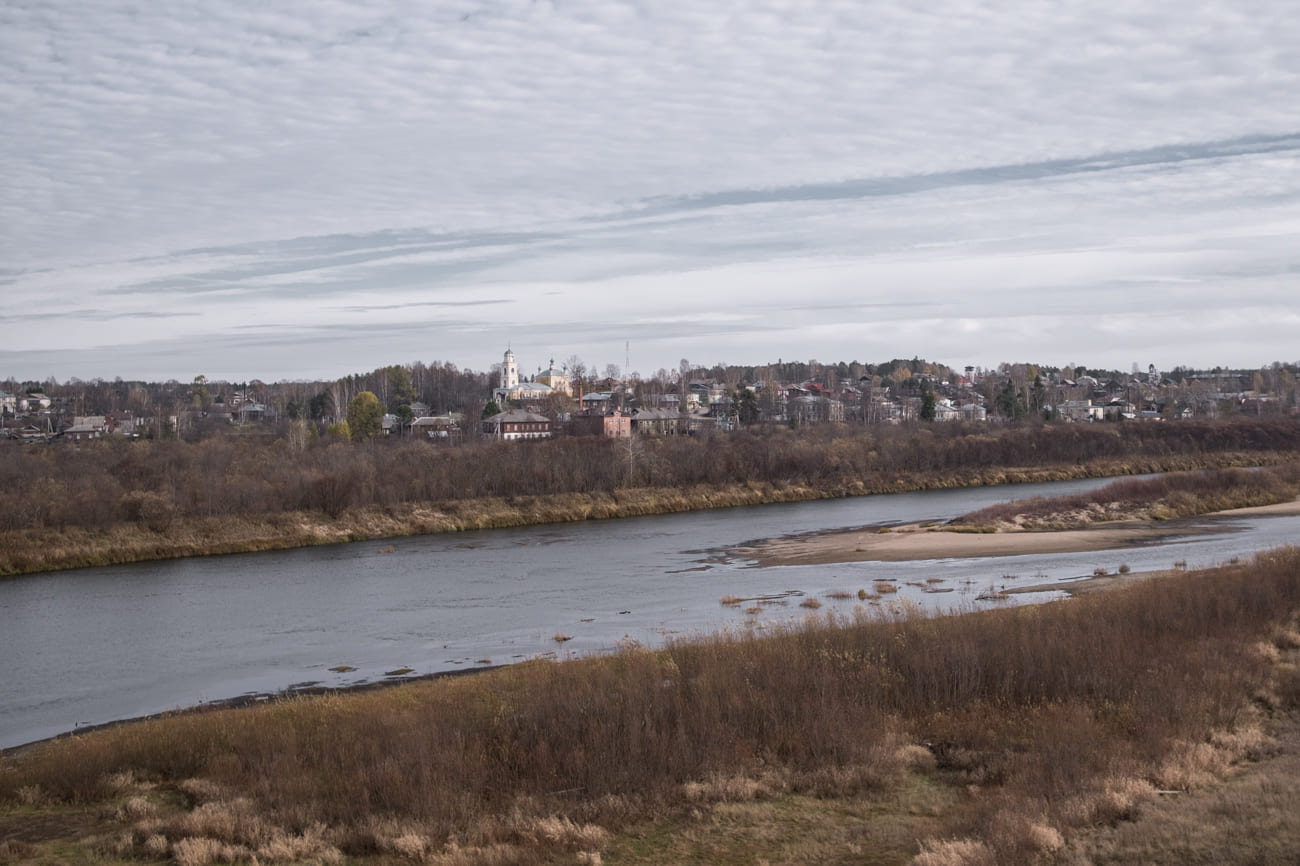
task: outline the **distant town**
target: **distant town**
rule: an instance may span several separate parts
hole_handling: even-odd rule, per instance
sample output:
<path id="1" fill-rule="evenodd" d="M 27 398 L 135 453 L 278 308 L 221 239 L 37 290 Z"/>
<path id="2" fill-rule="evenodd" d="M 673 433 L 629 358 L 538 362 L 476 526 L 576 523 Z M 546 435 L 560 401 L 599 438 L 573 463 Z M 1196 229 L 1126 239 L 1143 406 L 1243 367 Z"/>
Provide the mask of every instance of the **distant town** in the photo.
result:
<path id="1" fill-rule="evenodd" d="M 697 435 L 755 425 L 998 423 L 1029 419 L 1063 423 L 1161 422 L 1230 416 L 1300 416 L 1300 364 L 1278 362 L 1256 369 L 1138 368 L 1126 371 L 1004 363 L 993 369 L 898 359 L 880 364 L 787 362 L 753 366 L 681 364 L 646 377 L 608 365 L 601 371 L 587 368 L 580 358 L 520 358 L 508 348 L 490 372 L 464 371 L 449 363 L 393 365 L 327 382 L 219 382 L 200 375 L 189 382 L 82 381 L 0 382 L 0 437 L 31 442 L 79 441 L 107 437 L 197 439 L 225 430 L 296 437 L 337 436 L 350 439 L 415 438 L 449 446 L 480 438 L 524 440 L 572 436 L 611 437 Z"/>

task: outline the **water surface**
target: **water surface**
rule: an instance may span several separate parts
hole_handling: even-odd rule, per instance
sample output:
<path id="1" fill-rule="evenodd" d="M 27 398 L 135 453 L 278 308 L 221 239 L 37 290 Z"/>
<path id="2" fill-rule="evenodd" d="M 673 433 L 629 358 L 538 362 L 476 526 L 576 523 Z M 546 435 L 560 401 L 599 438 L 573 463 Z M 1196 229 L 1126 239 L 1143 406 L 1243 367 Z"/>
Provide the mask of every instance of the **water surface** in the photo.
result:
<path id="1" fill-rule="evenodd" d="M 858 599 L 830 599 L 828 591 L 856 592 L 878 580 L 894 581 L 900 590 L 882 604 L 916 604 L 931 608 L 983 606 L 977 596 L 1012 581 L 1037 582 L 1087 577 L 1097 568 L 1167 569 L 1176 561 L 1209 566 L 1300 538 L 1300 519 L 1276 517 L 1204 521 L 1223 531 L 1125 550 L 1029 556 L 761 568 L 717 553 L 755 539 L 887 523 L 944 520 L 993 503 L 1037 495 L 1061 495 L 1102 486 L 1111 479 L 924 492 L 402 539 L 392 542 L 364 542 L 319 548 L 149 563 L 37 575 L 0 582 L 0 748 L 95 724 L 254 693 L 273 693 L 308 683 L 341 686 L 385 679 L 386 672 L 409 666 L 417 675 L 547 656 L 609 651 L 625 640 L 657 645 L 670 636 L 779 621 L 809 614 L 798 602 L 811 595 L 827 610 L 852 611 Z M 772 595 L 801 592 L 752 616 L 719 603 L 720 597 Z"/>

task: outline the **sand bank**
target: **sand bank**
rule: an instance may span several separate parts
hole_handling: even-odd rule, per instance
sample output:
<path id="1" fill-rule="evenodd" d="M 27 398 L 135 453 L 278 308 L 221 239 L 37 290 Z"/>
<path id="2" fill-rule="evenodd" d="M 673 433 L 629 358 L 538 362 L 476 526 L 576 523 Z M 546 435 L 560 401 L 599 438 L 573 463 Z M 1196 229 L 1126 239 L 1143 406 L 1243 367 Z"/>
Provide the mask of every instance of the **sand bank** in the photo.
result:
<path id="1" fill-rule="evenodd" d="M 728 552 L 736 556 L 754 560 L 761 566 L 829 564 L 864 561 L 890 561 L 1060 553 L 1113 549 L 1217 531 L 1213 525 L 1205 522 L 1207 516 L 1300 515 L 1300 499 L 1288 503 L 1220 512 L 1198 518 L 1161 523 L 1146 521 L 1100 523 L 1087 528 L 1067 530 L 1008 530 L 981 533 L 957 531 L 944 526 L 920 523 L 770 539 Z"/>

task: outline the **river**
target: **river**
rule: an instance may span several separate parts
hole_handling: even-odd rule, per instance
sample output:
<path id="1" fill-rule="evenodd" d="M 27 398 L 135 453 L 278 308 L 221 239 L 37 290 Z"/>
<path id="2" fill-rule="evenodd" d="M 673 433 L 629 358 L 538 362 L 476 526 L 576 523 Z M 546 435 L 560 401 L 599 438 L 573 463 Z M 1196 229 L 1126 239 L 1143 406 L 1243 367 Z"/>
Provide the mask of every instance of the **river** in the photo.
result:
<path id="1" fill-rule="evenodd" d="M 850 612 L 860 603 L 854 593 L 878 580 L 893 581 L 898 589 L 878 606 L 913 604 L 932 609 L 983 607 L 977 596 L 1008 581 L 1043 582 L 1088 577 L 1096 567 L 1141 570 L 1217 564 L 1300 538 L 1300 517 L 1206 518 L 1221 531 L 1116 551 L 1008 557 L 760 568 L 718 554 L 754 539 L 880 524 L 944 520 L 993 503 L 1031 496 L 1061 495 L 1095 488 L 1110 480 L 1097 480 L 925 492 L 401 539 L 376 542 L 77 570 L 0 581 L 0 749 L 92 725 L 251 694 L 275 693 L 309 684 L 345 686 L 386 679 L 389 672 L 409 668 L 410 676 L 513 662 L 521 659 L 606 652 L 627 640 L 655 646 L 670 636 L 766 625 L 810 614 L 800 599 L 815 597 L 826 611 Z M 777 595 L 795 593 L 753 615 L 741 606 L 720 605 L 722 596 Z M 1020 604 L 1053 595 L 1014 596 Z"/>

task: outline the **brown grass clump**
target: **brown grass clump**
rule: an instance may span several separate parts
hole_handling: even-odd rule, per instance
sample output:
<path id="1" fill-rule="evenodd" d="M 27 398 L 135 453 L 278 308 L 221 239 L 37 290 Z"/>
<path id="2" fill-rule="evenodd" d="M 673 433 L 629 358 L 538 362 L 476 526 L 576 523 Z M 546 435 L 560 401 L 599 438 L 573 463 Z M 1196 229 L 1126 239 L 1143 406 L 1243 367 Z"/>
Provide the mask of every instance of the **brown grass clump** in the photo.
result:
<path id="1" fill-rule="evenodd" d="M 428 852 L 428 841 L 423 837 L 413 833 L 408 833 L 391 840 L 391 850 L 403 858 L 419 862 L 424 860 Z"/>
<path id="2" fill-rule="evenodd" d="M 140 795 L 129 797 L 115 813 L 115 820 L 121 822 L 134 821 L 155 815 L 158 810 L 157 804 Z"/>
<path id="3" fill-rule="evenodd" d="M 223 799 L 227 796 L 225 790 L 219 785 L 207 779 L 191 778 L 179 783 L 178 788 L 192 799 L 196 805 L 200 805 Z"/>
<path id="4" fill-rule="evenodd" d="M 1060 818 L 1065 825 L 1078 828 L 1112 823 L 1131 818 L 1139 805 L 1155 797 L 1157 793 L 1156 788 L 1148 781 L 1133 777 L 1120 777 L 1099 780 L 1086 791 L 1070 797 L 1063 802 L 1058 811 Z"/>
<path id="5" fill-rule="evenodd" d="M 800 603 L 800 606 L 809 609 L 819 609 L 823 604 L 818 600 L 811 597 L 803 599 Z"/>
<path id="6" fill-rule="evenodd" d="M 8 839 L 0 842 L 0 864 L 21 863 L 34 860 L 37 852 L 36 846 L 21 840 L 13 839 Z"/>
<path id="7" fill-rule="evenodd" d="M 1153 773 L 1153 778 L 1162 788 L 1178 790 L 1190 790 L 1205 787 L 1213 783 L 1231 764 L 1231 758 L 1225 751 L 1205 742 L 1198 743 L 1175 741 L 1172 751 Z"/>
<path id="8" fill-rule="evenodd" d="M 225 846 L 217 840 L 208 838 L 184 838 L 171 845 L 171 853 L 178 866 L 204 866 L 225 859 L 229 862 L 239 859 L 248 860 L 252 853 L 243 848 L 236 849 L 231 846 Z"/>
<path id="9" fill-rule="evenodd" d="M 682 786 L 683 797 L 690 803 L 711 802 L 747 802 L 771 797 L 776 790 L 780 790 L 784 785 L 773 786 L 771 779 L 761 780 L 746 776 L 724 776 L 720 774 L 713 774 L 708 779 L 698 782 L 689 782 Z"/>
<path id="10" fill-rule="evenodd" d="M 147 856 L 160 858 L 166 856 L 170 849 L 169 843 L 164 835 L 160 834 L 151 834 L 146 837 L 141 846 L 142 850 Z"/>
<path id="11" fill-rule="evenodd" d="M 1060 850 L 1065 846 L 1065 839 L 1061 832 L 1044 820 L 1041 815 L 1032 815 L 1010 808 L 998 812 L 985 821 L 984 842 L 993 850 L 997 863 L 1015 863 L 1041 861 L 1044 857 Z"/>
<path id="12" fill-rule="evenodd" d="M 898 589 L 894 584 L 886 582 L 877 582 L 873 584 L 874 592 L 878 595 L 897 593 Z"/>
<path id="13" fill-rule="evenodd" d="M 922 841 L 922 851 L 912 861 L 912 866 L 998 866 L 993 849 L 985 843 L 976 840 L 964 839 L 964 840 L 930 841 Z"/>
<path id="14" fill-rule="evenodd" d="M 1300 630 L 1285 627 L 1275 630 L 1272 639 L 1276 647 L 1280 650 L 1293 650 L 1300 649 Z"/>
<path id="15" fill-rule="evenodd" d="M 933 772 L 938 766 L 936 758 L 933 752 L 923 746 L 915 744 L 907 744 L 899 747 L 896 753 L 896 757 L 900 766 L 913 772 L 926 773 Z"/>

